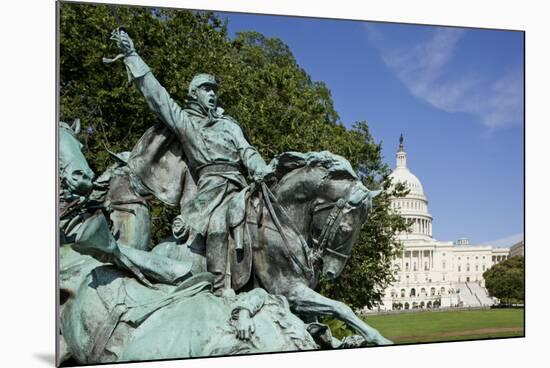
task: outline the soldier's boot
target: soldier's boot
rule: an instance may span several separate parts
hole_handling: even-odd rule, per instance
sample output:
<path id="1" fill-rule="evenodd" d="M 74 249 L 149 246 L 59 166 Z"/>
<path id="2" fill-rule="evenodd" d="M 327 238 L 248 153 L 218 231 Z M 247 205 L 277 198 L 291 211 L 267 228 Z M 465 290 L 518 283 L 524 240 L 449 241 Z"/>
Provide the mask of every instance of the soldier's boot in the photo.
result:
<path id="1" fill-rule="evenodd" d="M 218 234 L 214 233 L 208 235 L 206 251 L 207 265 L 207 271 L 212 273 L 214 276 L 213 291 L 215 295 L 220 296 L 223 294 L 225 289 L 231 289 L 231 275 L 229 271 L 227 248 L 225 245 L 225 238 L 226 234 Z"/>

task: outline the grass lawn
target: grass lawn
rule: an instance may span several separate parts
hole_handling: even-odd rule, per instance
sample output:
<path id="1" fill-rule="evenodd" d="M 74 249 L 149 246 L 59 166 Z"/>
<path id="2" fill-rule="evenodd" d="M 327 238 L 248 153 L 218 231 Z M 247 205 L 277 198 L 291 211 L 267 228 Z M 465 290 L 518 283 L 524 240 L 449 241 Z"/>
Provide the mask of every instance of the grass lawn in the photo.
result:
<path id="1" fill-rule="evenodd" d="M 386 337 L 398 344 L 422 342 L 467 340 L 485 338 L 520 336 L 524 336 L 524 309 L 494 309 L 493 310 L 459 311 L 425 312 L 369 316 L 365 319 L 367 323 L 380 331 Z"/>

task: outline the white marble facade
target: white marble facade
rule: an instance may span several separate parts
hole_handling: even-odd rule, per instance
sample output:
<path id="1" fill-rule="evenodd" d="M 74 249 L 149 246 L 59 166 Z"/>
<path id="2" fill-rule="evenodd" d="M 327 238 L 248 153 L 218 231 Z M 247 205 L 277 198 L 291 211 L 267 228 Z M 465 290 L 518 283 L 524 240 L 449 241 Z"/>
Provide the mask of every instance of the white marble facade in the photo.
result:
<path id="1" fill-rule="evenodd" d="M 494 264 L 508 258 L 509 248 L 496 248 L 489 246 L 472 246 L 466 238 L 455 241 L 438 241 L 432 237 L 432 217 L 428 210 L 428 201 L 420 181 L 407 167 L 407 156 L 401 137 L 396 159 L 396 168 L 392 174 L 393 182 L 404 182 L 410 191 L 406 197 L 393 199 L 392 208 L 414 223 L 410 232 L 398 235 L 399 239 L 403 244 L 403 255 L 395 261 L 398 281 L 386 289 L 382 304 L 376 309 L 383 310 L 398 310 L 424 308 L 484 306 L 495 303 L 487 294 L 482 273 Z"/>

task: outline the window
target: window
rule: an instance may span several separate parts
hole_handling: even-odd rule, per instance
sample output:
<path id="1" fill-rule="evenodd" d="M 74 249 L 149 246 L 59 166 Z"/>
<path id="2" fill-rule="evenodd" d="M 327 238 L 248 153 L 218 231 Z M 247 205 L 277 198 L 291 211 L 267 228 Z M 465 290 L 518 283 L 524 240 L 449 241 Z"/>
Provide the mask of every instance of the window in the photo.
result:
<path id="1" fill-rule="evenodd" d="M 442 268 L 445 269 L 446 267 L 446 262 L 444 261 L 442 261 Z"/>
<path id="2" fill-rule="evenodd" d="M 428 262 L 425 262 L 424 266 L 424 270 L 427 271 L 428 269 Z"/>
<path id="3" fill-rule="evenodd" d="M 466 267 L 466 271 L 469 272 L 470 270 L 470 264 L 467 264 Z"/>
<path id="4" fill-rule="evenodd" d="M 405 263 L 405 268 L 407 272 L 409 269 L 409 263 L 407 263 L 409 262 Z"/>
<path id="5" fill-rule="evenodd" d="M 484 264 L 482 267 L 483 272 L 484 270 L 485 272 L 486 267 Z"/>
<path id="6" fill-rule="evenodd" d="M 479 266 L 477 265 L 475 265 L 475 271 L 478 271 L 479 270 Z"/>
<path id="7" fill-rule="evenodd" d="M 461 272 L 461 267 L 459 264 L 458 268 L 458 272 Z"/>
<path id="8" fill-rule="evenodd" d="M 436 292 L 434 287 L 433 286 L 430 290 L 430 294 L 431 296 L 435 296 L 435 292 Z"/>
<path id="9" fill-rule="evenodd" d="M 401 289 L 400 294 L 401 292 L 401 297 L 404 298 L 405 296 L 405 291 L 406 293 L 405 289 Z"/>

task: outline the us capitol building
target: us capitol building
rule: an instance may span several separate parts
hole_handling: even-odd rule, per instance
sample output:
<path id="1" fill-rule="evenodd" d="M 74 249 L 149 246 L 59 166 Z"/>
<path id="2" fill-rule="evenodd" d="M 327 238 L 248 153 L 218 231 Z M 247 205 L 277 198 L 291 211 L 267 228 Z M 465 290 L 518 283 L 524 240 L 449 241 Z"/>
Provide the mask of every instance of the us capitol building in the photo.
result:
<path id="1" fill-rule="evenodd" d="M 394 261 L 397 268 L 397 282 L 387 288 L 378 310 L 398 310 L 449 307 L 463 307 L 488 306 L 496 303 L 488 295 L 484 285 L 483 273 L 493 265 L 508 258 L 510 250 L 506 248 L 495 248 L 491 246 L 474 246 L 465 238 L 454 241 L 438 241 L 432 237 L 432 216 L 428 210 L 428 201 L 420 181 L 407 167 L 407 155 L 404 148 L 402 134 L 396 158 L 396 168 L 391 175 L 394 183 L 402 181 L 410 191 L 407 196 L 392 199 L 391 208 L 413 223 L 409 232 L 399 234 L 398 238 L 403 245 L 402 256 Z"/>

